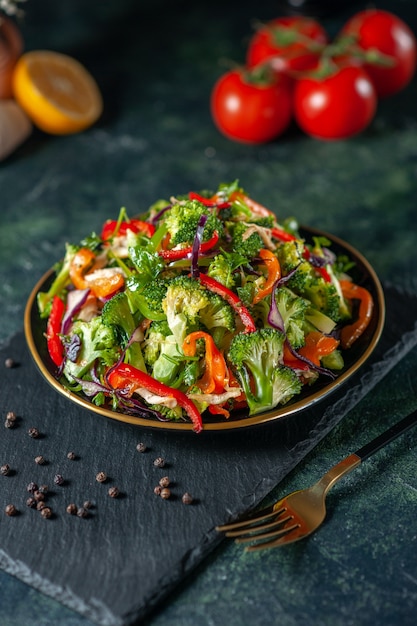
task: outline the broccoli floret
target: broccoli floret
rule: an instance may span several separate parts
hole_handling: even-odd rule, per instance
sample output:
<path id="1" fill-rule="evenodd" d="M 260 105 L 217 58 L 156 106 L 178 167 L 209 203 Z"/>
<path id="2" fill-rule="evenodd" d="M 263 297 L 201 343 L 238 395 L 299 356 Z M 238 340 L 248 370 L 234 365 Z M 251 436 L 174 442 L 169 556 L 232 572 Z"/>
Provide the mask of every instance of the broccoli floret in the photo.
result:
<path id="1" fill-rule="evenodd" d="M 260 249 L 264 246 L 261 237 L 257 232 L 253 232 L 246 238 L 246 234 L 250 226 L 243 222 L 237 221 L 239 222 L 227 222 L 227 230 L 231 239 L 230 247 L 233 251 L 243 256 L 247 259 L 251 259 L 259 254 Z"/>
<path id="2" fill-rule="evenodd" d="M 166 321 L 154 321 L 149 327 L 146 333 L 142 346 L 143 353 L 146 364 L 152 368 L 154 364 L 159 356 L 162 344 L 171 333 L 171 331 Z"/>
<path id="3" fill-rule="evenodd" d="M 71 328 L 71 335 L 65 338 L 65 343 L 71 345 L 74 341 L 74 335 L 79 336 L 79 342 L 77 350 L 72 352 L 71 358 L 66 359 L 64 374 L 71 382 L 73 377 L 80 378 L 84 377 L 91 369 L 97 360 L 100 365 L 109 366 L 113 364 L 118 360 L 120 352 L 117 342 L 117 338 L 113 328 L 103 324 L 100 315 L 87 322 L 76 320 Z"/>
<path id="4" fill-rule="evenodd" d="M 230 289 L 234 287 L 235 283 L 233 272 L 235 268 L 232 264 L 228 257 L 224 254 L 217 254 L 214 258 L 210 263 L 209 268 L 208 266 L 207 274 L 216 280 Z M 246 257 L 244 260 L 246 261 Z"/>
<path id="5" fill-rule="evenodd" d="M 287 242 L 277 249 L 277 255 L 280 262 L 283 275 L 286 276 L 291 273 L 287 286 L 298 295 L 310 301 L 312 307 L 323 313 L 336 323 L 347 316 L 346 305 L 340 291 L 337 286 L 337 280 L 333 275 L 330 267 L 326 269 L 331 278 L 330 282 L 323 277 L 313 265 L 303 258 L 303 253 L 304 247 L 302 241 L 297 241 Z"/>
<path id="6" fill-rule="evenodd" d="M 69 272 L 71 263 L 79 247 L 71 244 L 66 244 L 66 252 L 62 263 L 56 267 L 56 276 L 47 292 L 39 292 L 37 296 L 37 302 L 39 311 L 41 318 L 48 317 L 52 300 L 55 295 L 60 295 L 69 283 Z"/>
<path id="7" fill-rule="evenodd" d="M 204 227 L 203 236 L 203 241 L 210 239 L 216 230 L 220 236 L 223 230 L 222 221 L 204 205 L 196 200 L 188 200 L 173 205 L 171 209 L 167 211 L 164 217 L 164 223 L 170 235 L 170 245 L 173 247 L 179 244 L 185 244 L 189 246 L 193 244 L 200 218 L 204 215 L 208 216 Z"/>
<path id="8" fill-rule="evenodd" d="M 139 311 L 143 317 L 155 321 L 160 321 L 166 319 L 166 315 L 162 307 L 162 303 L 167 293 L 168 282 L 162 278 L 156 278 L 142 287 L 136 283 L 136 276 L 130 276 L 126 282 L 126 295 L 128 299 L 131 310 L 135 312 Z"/>
<path id="9" fill-rule="evenodd" d="M 182 382 L 176 380 L 180 371 L 184 357 L 184 355 L 180 351 L 174 335 L 170 335 L 164 337 L 159 346 L 159 354 L 153 365 L 152 376 L 159 381 L 170 386 L 177 386 L 177 383 Z"/>
<path id="10" fill-rule="evenodd" d="M 172 333 L 175 337 L 178 345 L 182 349 L 182 345 L 186 335 L 195 330 L 199 330 L 200 322 L 199 318 L 201 310 L 210 305 L 210 296 L 208 291 L 202 287 L 198 280 L 188 276 L 179 276 L 171 281 L 168 287 L 165 299 L 163 301 L 162 305 L 167 317 L 167 321 Z"/>
<path id="11" fill-rule="evenodd" d="M 200 310 L 200 318 L 205 327 L 209 330 L 213 330 L 215 328 L 221 327 L 233 332 L 235 328 L 235 315 L 231 306 L 220 296 L 210 292 L 206 292 L 208 299 L 208 304 Z"/>
<path id="12" fill-rule="evenodd" d="M 135 340 L 131 341 L 137 328 L 137 324 L 133 316 L 129 306 L 129 302 L 125 292 L 120 292 L 107 301 L 104 306 L 102 312 L 102 321 L 105 326 L 113 327 L 124 346 L 129 345 L 126 351 L 127 361 L 142 371 L 146 371 L 145 365 L 141 348 L 139 343 Z"/>
<path id="13" fill-rule="evenodd" d="M 242 387 L 245 393 L 249 409 L 251 415 L 273 408 L 279 404 L 283 404 L 296 394 L 300 392 L 302 385 L 294 371 L 282 365 L 283 359 L 283 346 L 285 338 L 284 333 L 272 328 L 265 328 L 249 333 L 241 333 L 235 336 L 231 344 L 227 357 L 234 367 Z"/>
<path id="14" fill-rule="evenodd" d="M 304 246 L 303 242 L 300 240 L 292 240 L 294 241 L 285 242 L 278 246 L 276 253 L 281 266 L 281 268 L 283 275 L 287 275 L 298 267 L 297 274 L 300 269 L 309 275 L 312 270 L 311 265 L 303 258 Z"/>
<path id="15" fill-rule="evenodd" d="M 323 313 L 335 322 L 339 321 L 341 318 L 340 308 L 341 300 L 336 288 L 332 282 L 327 282 L 321 276 L 316 276 L 314 281 L 313 279 L 310 284 L 304 286 L 303 292 L 303 296 L 310 300 L 314 308 Z"/>
<path id="16" fill-rule="evenodd" d="M 186 418 L 182 409 L 178 404 L 174 407 L 169 407 L 165 405 L 159 404 L 151 404 L 150 407 L 155 410 L 159 412 L 164 420 L 171 421 L 185 421 Z"/>
<path id="17" fill-rule="evenodd" d="M 283 321 L 285 332 L 289 342 L 294 348 L 298 348 L 304 345 L 304 331 L 303 327 L 306 311 L 309 306 L 309 302 L 293 293 L 287 287 L 281 287 L 276 290 L 275 296 L 277 306 Z"/>

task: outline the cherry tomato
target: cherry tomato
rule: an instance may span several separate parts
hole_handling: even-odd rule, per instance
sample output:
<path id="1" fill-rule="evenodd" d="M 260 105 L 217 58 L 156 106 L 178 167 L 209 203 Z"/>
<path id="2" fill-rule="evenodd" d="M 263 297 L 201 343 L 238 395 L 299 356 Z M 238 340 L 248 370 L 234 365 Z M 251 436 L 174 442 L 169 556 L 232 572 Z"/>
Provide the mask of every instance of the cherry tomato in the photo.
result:
<path id="1" fill-rule="evenodd" d="M 214 122 L 220 131 L 229 138 L 246 143 L 252 143 L 256 144 L 270 141 L 284 132 L 290 124 L 292 113 L 292 95 L 290 81 L 285 76 L 279 77 L 269 71 L 267 80 L 258 80 L 250 70 L 239 69 L 226 72 L 215 84 L 211 96 L 211 112 Z"/>
<path id="2" fill-rule="evenodd" d="M 412 31 L 401 19 L 389 12 L 375 9 L 370 9 L 359 12 L 346 23 L 341 32 L 340 36 L 347 35 L 353 36 L 359 47 L 365 50 L 375 50 L 392 58 L 392 65 L 382 65 L 371 63 L 365 63 L 364 66 L 373 81 L 378 97 L 385 97 L 390 96 L 401 90 L 411 81 L 416 69 L 417 47 L 416 39 Z"/>
<path id="3" fill-rule="evenodd" d="M 347 66 L 340 68 L 335 68 L 331 73 L 321 77 L 311 75 L 301 78 L 296 84 L 294 96 L 294 113 L 296 121 L 302 130 L 311 136 L 321 139 L 342 139 L 350 137 L 364 130 L 371 121 L 376 111 L 377 99 L 376 93 L 370 78 L 362 68 L 354 66 Z"/>
<path id="4" fill-rule="evenodd" d="M 279 17 L 269 22 L 258 30 L 249 42 L 247 53 L 247 66 L 252 67 L 268 62 L 275 71 L 282 72 L 289 74 L 306 70 L 316 67 L 320 52 L 329 39 L 323 27 L 315 19 L 299 16 Z"/>

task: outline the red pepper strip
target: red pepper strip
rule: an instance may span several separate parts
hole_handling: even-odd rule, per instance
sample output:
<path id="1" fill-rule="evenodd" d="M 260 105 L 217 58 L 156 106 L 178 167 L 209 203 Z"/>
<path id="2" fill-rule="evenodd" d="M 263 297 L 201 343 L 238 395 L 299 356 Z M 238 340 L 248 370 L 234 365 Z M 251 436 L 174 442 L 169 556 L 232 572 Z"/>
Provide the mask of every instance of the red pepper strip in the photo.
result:
<path id="1" fill-rule="evenodd" d="M 343 296 L 347 299 L 351 300 L 356 299 L 360 300 L 358 315 L 357 321 L 352 324 L 343 327 L 341 331 L 341 344 L 344 349 L 348 348 L 360 337 L 367 327 L 371 319 L 374 305 L 372 296 L 369 291 L 347 280 L 341 280 L 340 284 Z"/>
<path id="2" fill-rule="evenodd" d="M 277 227 L 275 227 L 271 229 L 271 233 L 272 237 L 281 241 L 286 242 L 293 241 L 297 239 L 295 236 L 288 232 L 284 230 Z"/>
<path id="3" fill-rule="evenodd" d="M 256 329 L 256 325 L 251 315 L 246 307 L 242 303 L 237 295 L 215 279 L 205 274 L 200 273 L 199 278 L 200 282 L 212 292 L 217 294 L 227 301 L 240 318 L 245 328 L 244 333 L 254 332 Z"/>
<path id="4" fill-rule="evenodd" d="M 217 196 L 215 195 L 210 198 L 207 198 L 195 192 L 189 192 L 188 196 L 190 200 L 196 200 L 204 205 L 208 207 L 215 207 L 217 204 Z"/>
<path id="5" fill-rule="evenodd" d="M 281 267 L 279 261 L 274 253 L 267 249 L 260 249 L 259 255 L 266 266 L 267 272 L 267 277 L 262 287 L 256 293 L 253 300 L 253 304 L 255 304 L 271 293 L 275 282 L 281 278 Z"/>
<path id="6" fill-rule="evenodd" d="M 46 332 L 47 346 L 48 352 L 55 365 L 59 367 L 62 365 L 64 358 L 64 349 L 59 334 L 61 331 L 61 326 L 65 310 L 65 304 L 59 297 L 55 295 L 52 302 L 52 306 L 49 318 L 48 319 Z"/>
<path id="7" fill-rule="evenodd" d="M 179 260 L 185 258 L 192 253 L 192 246 L 188 246 L 188 247 L 180 249 L 176 249 L 160 250 L 158 253 L 161 257 L 168 261 L 172 261 Z M 211 249 L 218 243 L 219 236 L 216 230 L 210 239 L 206 241 L 201 243 L 200 250 L 201 253 L 205 253 Z"/>
<path id="8" fill-rule="evenodd" d="M 203 376 L 197 383 L 202 392 L 207 394 L 216 393 L 220 393 L 224 391 L 224 387 L 227 382 L 227 370 L 225 361 L 223 356 L 215 344 L 213 338 L 207 333 L 203 331 L 195 331 L 186 336 L 182 346 L 185 356 L 195 356 L 197 347 L 196 343 L 198 339 L 205 339 L 205 368 Z"/>
<path id="9" fill-rule="evenodd" d="M 108 376 L 108 383 L 114 389 L 120 389 L 129 388 L 132 392 L 136 389 L 140 388 L 144 388 L 156 395 L 175 398 L 179 406 L 185 410 L 194 426 L 193 430 L 198 433 L 201 432 L 203 427 L 201 415 L 194 403 L 181 391 L 170 387 L 158 381 L 148 374 L 126 363 L 122 363 L 111 370 Z"/>
<path id="10" fill-rule="evenodd" d="M 339 345 L 339 341 L 333 337 L 325 335 L 318 331 L 312 331 L 306 335 L 305 341 L 305 345 L 298 350 L 299 354 L 318 366 L 320 366 L 320 359 L 324 356 L 331 354 Z"/>
<path id="11" fill-rule="evenodd" d="M 121 222 L 116 234 L 119 236 L 126 236 L 128 229 L 135 233 L 142 233 L 150 238 L 155 233 L 155 226 L 147 222 L 137 219 L 131 219 L 133 220 Z M 108 220 L 104 223 L 101 235 L 101 239 L 105 241 L 109 240 L 115 233 L 118 222 L 114 220 Z"/>

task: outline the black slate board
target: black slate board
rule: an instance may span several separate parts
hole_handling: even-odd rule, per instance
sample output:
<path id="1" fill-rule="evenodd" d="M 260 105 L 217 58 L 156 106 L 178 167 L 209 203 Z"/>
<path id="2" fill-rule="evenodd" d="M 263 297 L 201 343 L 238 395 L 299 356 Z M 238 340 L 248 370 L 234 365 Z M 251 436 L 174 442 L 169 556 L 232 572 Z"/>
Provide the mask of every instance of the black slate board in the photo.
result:
<path id="1" fill-rule="evenodd" d="M 0 464 L 9 463 L 11 475 L 0 477 L 0 567 L 99 624 L 112 626 L 138 623 L 223 539 L 215 530 L 215 526 L 256 506 L 387 372 L 417 343 L 417 295 L 402 293 L 387 285 L 385 289 L 387 309 L 386 325 L 378 348 L 363 369 L 328 399 L 299 414 L 265 425 L 243 430 L 200 434 L 145 429 L 116 422 L 81 409 L 53 390 L 38 373 L 29 355 L 22 332 L 17 334 L 1 352 L 1 364 L 10 356 L 19 364 L 11 370 L 3 366 L 0 405 L 2 418 L 12 409 L 19 417 L 16 428 L 8 429 L 0 425 Z M 27 486 L 30 481 L 50 486 L 47 501 L 54 513 L 52 519 L 43 519 L 39 512 L 26 506 Z M 93 502 L 89 517 L 82 519 L 65 513 L 70 501 L 80 506 L 86 499 Z M 160 478 L 170 476 L 172 497 L 164 501 L 152 493 Z M 7 503 L 14 503 L 21 513 L 15 517 L 7 517 L 3 512 Z M 194 504 L 184 505 L 180 498 L 186 490 L 195 497 Z M 109 498 L 108 488 L 116 485 L 121 493 L 119 498 Z M 98 471 L 105 471 L 109 479 L 101 485 L 95 478 Z M 35 440 L 27 434 L 30 427 L 37 427 L 42 435 Z M 140 440 L 149 447 L 145 453 L 138 453 L 135 446 Z M 54 485 L 54 477 L 58 472 L 66 480 L 62 486 Z M 164 457 L 165 468 L 154 467 L 155 457 Z M 38 466 L 33 459 L 42 454 L 47 463 Z M 66 458 L 69 451 L 76 452 L 76 460 Z"/>

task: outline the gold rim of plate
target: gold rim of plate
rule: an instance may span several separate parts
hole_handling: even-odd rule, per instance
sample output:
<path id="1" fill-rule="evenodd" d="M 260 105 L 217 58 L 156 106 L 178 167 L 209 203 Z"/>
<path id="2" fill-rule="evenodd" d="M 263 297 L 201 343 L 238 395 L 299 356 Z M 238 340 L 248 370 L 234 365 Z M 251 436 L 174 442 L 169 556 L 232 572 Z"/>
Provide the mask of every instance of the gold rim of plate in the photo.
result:
<path id="1" fill-rule="evenodd" d="M 385 319 L 385 302 L 383 290 L 376 273 L 365 257 L 352 246 L 336 236 L 303 225 L 301 232 L 313 236 L 325 236 L 341 251 L 348 254 L 355 263 L 363 278 L 361 284 L 370 290 L 374 299 L 374 308 L 372 320 L 366 332 L 349 351 L 344 352 L 345 359 L 351 361 L 337 378 L 325 384 L 315 383 L 303 397 L 298 398 L 283 406 L 252 416 L 233 414 L 227 419 L 210 417 L 205 421 L 203 415 L 203 431 L 219 431 L 250 427 L 292 415 L 297 412 L 305 410 L 323 399 L 338 389 L 360 369 L 373 352 L 379 341 L 383 330 Z M 192 431 L 193 425 L 189 422 L 168 422 L 138 417 L 95 405 L 87 397 L 70 391 L 56 379 L 53 373 L 54 367 L 46 351 L 46 341 L 44 337 L 46 322 L 39 317 L 37 306 L 37 295 L 54 274 L 52 267 L 39 280 L 30 294 L 25 308 L 24 319 L 24 328 L 27 345 L 37 367 L 45 379 L 56 391 L 83 408 L 111 419 L 143 427 L 182 431 Z M 351 350 L 354 359 L 347 358 Z M 41 354 L 44 347 L 45 355 Z"/>

